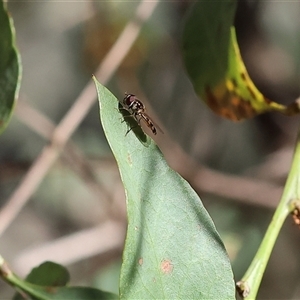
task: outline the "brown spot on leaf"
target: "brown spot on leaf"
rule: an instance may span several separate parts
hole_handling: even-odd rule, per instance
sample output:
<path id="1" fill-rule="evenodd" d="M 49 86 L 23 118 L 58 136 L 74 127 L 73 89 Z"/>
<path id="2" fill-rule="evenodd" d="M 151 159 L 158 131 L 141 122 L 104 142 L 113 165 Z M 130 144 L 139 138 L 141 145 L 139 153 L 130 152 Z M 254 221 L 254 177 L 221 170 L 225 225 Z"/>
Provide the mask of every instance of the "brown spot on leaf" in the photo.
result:
<path id="1" fill-rule="evenodd" d="M 264 96 L 263 97 L 265 102 L 269 104 L 272 102 L 271 100 Z"/>
<path id="2" fill-rule="evenodd" d="M 232 78 L 231 81 L 234 87 L 237 88 L 238 88 L 238 86 L 235 78 Z"/>
<path id="3" fill-rule="evenodd" d="M 216 113 L 220 115 L 224 115 L 221 113 L 222 107 L 218 100 L 215 96 L 211 90 L 209 86 L 206 86 L 205 92 L 206 96 L 206 102 L 209 107 Z"/>
<path id="4" fill-rule="evenodd" d="M 53 294 L 57 292 L 57 287 L 53 286 L 49 286 L 45 287 L 46 291 L 50 294 Z"/>
<path id="5" fill-rule="evenodd" d="M 214 112 L 231 120 L 235 121 L 239 121 L 246 118 L 250 118 L 258 114 L 252 106 L 250 102 L 246 99 L 244 99 L 232 92 L 228 91 L 220 97 L 218 98 L 215 96 L 209 86 L 207 86 L 205 92 L 206 96 L 207 104 Z"/>
<path id="6" fill-rule="evenodd" d="M 247 87 L 247 88 L 250 94 L 253 99 L 256 99 L 256 96 L 252 89 L 248 84 Z"/>
<path id="7" fill-rule="evenodd" d="M 140 258 L 138 261 L 138 263 L 141 267 L 143 263 L 143 258 Z"/>
<path id="8" fill-rule="evenodd" d="M 231 101 L 232 105 L 237 107 L 238 106 L 240 105 L 240 101 L 238 97 L 236 96 L 231 97 L 232 100 Z"/>
<path id="9" fill-rule="evenodd" d="M 243 72 L 240 74 L 242 79 L 245 81 L 247 81 L 247 77 L 245 73 Z"/>
<path id="10" fill-rule="evenodd" d="M 164 274 L 168 274 L 172 273 L 173 269 L 173 265 L 170 260 L 166 259 L 162 261 L 160 266 L 161 270 Z"/>
<path id="11" fill-rule="evenodd" d="M 131 156 L 128 152 L 127 159 L 129 163 L 129 165 L 132 165 L 132 161 Z"/>

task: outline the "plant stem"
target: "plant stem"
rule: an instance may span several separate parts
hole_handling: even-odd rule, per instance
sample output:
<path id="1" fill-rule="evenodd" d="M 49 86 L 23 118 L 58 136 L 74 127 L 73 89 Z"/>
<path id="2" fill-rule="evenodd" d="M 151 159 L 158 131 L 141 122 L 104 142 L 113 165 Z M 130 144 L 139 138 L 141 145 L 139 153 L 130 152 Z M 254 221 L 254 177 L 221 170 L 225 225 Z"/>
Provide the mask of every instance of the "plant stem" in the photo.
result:
<path id="1" fill-rule="evenodd" d="M 298 201 L 300 193 L 300 190 L 298 186 L 300 176 L 300 131 L 299 129 L 292 165 L 287 180 L 280 202 L 276 210 L 262 242 L 251 264 L 242 279 L 237 284 L 237 286 L 243 294 L 244 299 L 256 299 L 257 293 L 265 270 L 276 240 L 283 224 L 288 214 L 295 208 L 291 204 L 294 200 Z"/>

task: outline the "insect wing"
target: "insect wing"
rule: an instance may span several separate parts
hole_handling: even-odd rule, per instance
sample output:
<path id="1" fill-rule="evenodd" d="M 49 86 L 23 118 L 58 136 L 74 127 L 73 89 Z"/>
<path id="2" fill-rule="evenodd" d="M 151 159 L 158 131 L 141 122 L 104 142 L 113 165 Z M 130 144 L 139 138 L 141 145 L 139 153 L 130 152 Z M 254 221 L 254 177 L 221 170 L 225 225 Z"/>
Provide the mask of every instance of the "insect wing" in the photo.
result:
<path id="1" fill-rule="evenodd" d="M 144 113 L 139 113 L 140 117 L 139 121 L 142 120 L 143 120 L 147 127 L 151 129 L 152 133 L 155 135 L 157 134 L 157 130 L 155 129 L 158 129 L 163 135 L 164 133 L 160 127 L 145 113 L 143 112 Z"/>
<path id="2" fill-rule="evenodd" d="M 125 93 L 125 96 L 122 101 L 119 101 L 119 109 L 123 115 L 125 120 L 130 127 L 130 130 L 133 130 L 135 127 L 128 123 L 137 122 L 139 126 L 142 119 L 145 124 L 152 132 L 155 136 L 157 133 L 157 128 L 163 135 L 163 132 L 161 128 L 154 122 L 152 120 L 149 116 L 145 111 L 145 105 L 133 94 L 129 94 Z"/>
<path id="3" fill-rule="evenodd" d="M 142 120 L 143 120 L 147 127 L 150 128 L 150 129 L 155 136 L 157 133 L 157 131 L 152 121 L 147 115 L 148 114 L 142 113 L 140 113 L 139 116 L 140 116 L 139 123 L 141 119 Z"/>

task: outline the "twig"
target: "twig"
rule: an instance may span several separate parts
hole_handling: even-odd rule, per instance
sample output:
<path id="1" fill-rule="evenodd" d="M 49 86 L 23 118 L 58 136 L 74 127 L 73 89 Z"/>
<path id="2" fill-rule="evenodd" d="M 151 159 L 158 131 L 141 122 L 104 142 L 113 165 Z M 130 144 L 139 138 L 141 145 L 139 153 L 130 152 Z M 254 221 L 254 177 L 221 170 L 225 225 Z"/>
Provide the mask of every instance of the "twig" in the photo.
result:
<path id="1" fill-rule="evenodd" d="M 75 174 L 79 175 L 86 184 L 90 189 L 93 194 L 102 201 L 106 201 L 108 203 L 112 203 L 112 200 L 110 194 L 100 182 L 96 180 L 94 172 L 89 163 L 85 158 L 83 154 L 77 146 L 70 141 L 68 141 L 65 147 L 63 155 L 65 160 L 70 168 L 74 171 Z M 47 140 L 50 140 L 55 129 L 54 123 L 47 117 L 37 110 L 33 108 L 23 100 L 20 102 L 20 98 L 15 112 L 19 119 L 30 128 L 43 137 Z"/>
<path id="2" fill-rule="evenodd" d="M 241 280 L 237 284 L 238 290 L 243 299 L 256 299 L 257 294 L 268 262 L 275 243 L 278 237 L 279 233 L 286 218 L 299 204 L 300 189 L 299 184 L 300 174 L 299 170 L 300 158 L 300 130 L 299 128 L 292 164 L 290 170 L 284 189 L 281 199 L 274 214 L 260 246 L 248 269 Z"/>
<path id="3" fill-rule="evenodd" d="M 55 124 L 44 115 L 37 110 L 33 108 L 23 99 L 19 99 L 15 109 L 15 113 L 19 120 L 30 128 L 42 137 L 47 140 L 50 140 L 52 136 L 53 132 L 55 128 Z"/>
<path id="4" fill-rule="evenodd" d="M 290 162 L 291 162 L 294 150 L 294 145 L 285 145 L 271 154 L 267 156 L 263 163 L 261 163 L 248 169 L 245 173 L 248 174 L 254 175 L 260 179 L 265 180 L 273 181 L 275 182 L 282 181 L 288 176 Z"/>
<path id="5" fill-rule="evenodd" d="M 125 237 L 126 227 L 124 223 L 109 220 L 99 226 L 77 232 L 68 236 L 60 238 L 24 252 L 12 262 L 15 269 L 19 275 L 24 275 L 35 266 L 47 260 L 53 261 L 65 265 L 71 264 L 95 255 L 99 255 L 118 249 L 122 249 Z M 72 248 L 72 252 L 68 250 Z"/>
<path id="6" fill-rule="evenodd" d="M 0 236 L 18 214 L 31 196 L 35 191 L 53 164 L 59 156 L 62 149 L 71 136 L 82 121 L 94 103 L 96 98 L 96 90 L 91 79 L 73 105 L 59 124 L 54 131 L 51 144 L 44 147 L 43 151 L 35 161 L 23 180 L 2 209 L 0 213 Z M 104 84 L 108 82 L 115 72 L 129 51 L 139 34 L 143 23 L 147 21 L 153 12 L 159 1 L 150 1 L 144 0 L 138 5 L 135 15 L 132 19 L 126 26 L 116 42 L 104 59 L 96 73 L 97 79 Z"/>
<path id="7" fill-rule="evenodd" d="M 190 180 L 188 179 L 193 187 L 200 191 L 224 197 L 237 202 L 269 208 L 276 208 L 283 190 L 281 186 L 250 178 L 226 174 L 203 167 L 201 167 L 194 176 L 190 176 Z"/>
<path id="8" fill-rule="evenodd" d="M 204 193 L 210 194 L 226 198 L 240 203 L 254 205 L 273 209 L 276 208 L 283 190 L 282 186 L 258 179 L 228 174 L 217 171 L 198 164 L 183 152 L 181 148 L 174 144 L 168 149 L 162 149 L 168 159 L 168 162 L 171 167 L 182 175 L 192 186 L 200 196 Z"/>

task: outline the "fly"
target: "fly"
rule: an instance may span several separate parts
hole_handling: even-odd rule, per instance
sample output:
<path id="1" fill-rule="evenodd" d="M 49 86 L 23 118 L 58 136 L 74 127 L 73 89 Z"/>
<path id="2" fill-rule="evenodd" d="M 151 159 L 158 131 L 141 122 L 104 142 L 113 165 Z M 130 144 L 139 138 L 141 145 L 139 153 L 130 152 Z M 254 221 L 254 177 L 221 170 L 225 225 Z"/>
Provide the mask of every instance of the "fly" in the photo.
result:
<path id="1" fill-rule="evenodd" d="M 128 111 L 130 115 L 134 118 L 137 123 L 138 123 L 140 127 L 142 125 L 140 123 L 142 119 L 146 125 L 152 132 L 156 136 L 157 132 L 156 126 L 162 133 L 162 131 L 157 125 L 153 125 L 155 124 L 145 111 L 145 105 L 134 95 L 125 93 L 125 96 L 121 103 L 124 109 Z"/>

